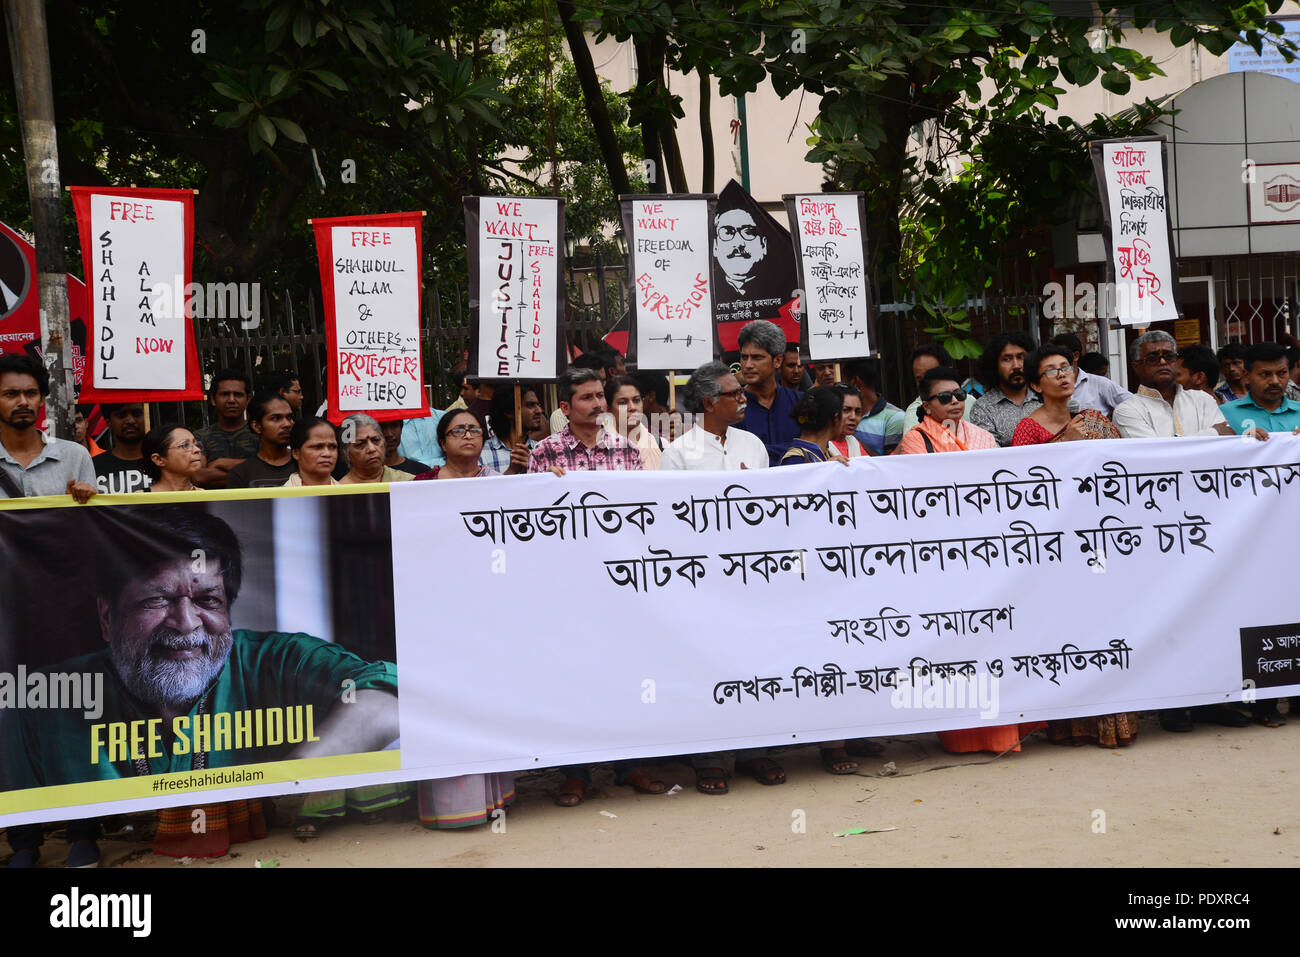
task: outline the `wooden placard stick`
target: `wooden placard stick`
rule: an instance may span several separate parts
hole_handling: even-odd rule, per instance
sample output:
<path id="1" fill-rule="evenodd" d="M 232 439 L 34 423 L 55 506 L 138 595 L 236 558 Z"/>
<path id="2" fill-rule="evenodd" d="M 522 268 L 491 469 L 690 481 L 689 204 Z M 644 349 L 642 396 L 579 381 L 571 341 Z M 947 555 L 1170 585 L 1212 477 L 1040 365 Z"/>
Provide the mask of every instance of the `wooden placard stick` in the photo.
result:
<path id="1" fill-rule="evenodd" d="M 522 415 L 522 390 L 520 382 L 516 381 L 514 384 L 514 426 L 512 432 L 511 443 L 512 447 L 523 440 Z"/>

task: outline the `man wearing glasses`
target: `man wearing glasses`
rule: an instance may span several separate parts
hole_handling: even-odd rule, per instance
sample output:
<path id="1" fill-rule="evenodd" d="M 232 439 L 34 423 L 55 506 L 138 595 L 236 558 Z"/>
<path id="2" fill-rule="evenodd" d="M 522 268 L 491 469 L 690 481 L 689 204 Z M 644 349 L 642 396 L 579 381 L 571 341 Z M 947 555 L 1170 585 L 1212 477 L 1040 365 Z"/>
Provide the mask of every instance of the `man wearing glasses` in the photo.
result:
<path id="1" fill-rule="evenodd" d="M 1125 438 L 1140 438 L 1228 435 L 1234 434 L 1213 396 L 1203 391 L 1185 389 L 1177 383 L 1178 354 L 1175 337 L 1164 331 L 1150 331 L 1138 337 L 1130 346 L 1133 373 L 1140 384 L 1134 396 L 1116 407 L 1112 420 Z M 1251 723 L 1241 712 L 1226 705 L 1210 705 L 1192 709 L 1190 715 L 1187 709 L 1165 709 L 1158 713 L 1160 725 L 1167 731 L 1186 732 L 1193 730 L 1193 720 L 1229 727 L 1242 727 Z M 1251 434 L 1266 439 L 1268 435 L 1252 428 Z"/>
<path id="2" fill-rule="evenodd" d="M 1227 435 L 1234 434 L 1214 398 L 1204 391 L 1185 389 L 1177 383 L 1179 355 L 1174 337 L 1164 331 L 1150 331 L 1138 337 L 1130 346 L 1133 373 L 1140 384 L 1134 396 L 1117 405 L 1111 419 L 1125 438 Z"/>
<path id="3" fill-rule="evenodd" d="M 735 300 L 751 300 L 767 298 L 755 287 L 760 265 L 767 256 L 767 242 L 748 211 L 740 208 L 719 213 L 715 219 L 715 235 L 713 254 L 722 282 L 715 282 L 715 293 L 719 302 L 729 302 Z"/>

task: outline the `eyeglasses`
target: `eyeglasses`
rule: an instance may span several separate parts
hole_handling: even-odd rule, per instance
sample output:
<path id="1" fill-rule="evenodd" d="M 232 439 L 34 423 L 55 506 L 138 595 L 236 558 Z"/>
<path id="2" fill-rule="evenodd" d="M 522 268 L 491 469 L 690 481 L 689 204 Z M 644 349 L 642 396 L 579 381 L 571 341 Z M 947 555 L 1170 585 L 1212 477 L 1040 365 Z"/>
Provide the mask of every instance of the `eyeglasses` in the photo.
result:
<path id="1" fill-rule="evenodd" d="M 750 241 L 757 239 L 760 235 L 756 226 L 750 225 L 745 225 L 738 227 L 725 225 L 717 227 L 717 237 L 724 241 L 731 241 L 735 237 L 737 233 L 745 240 Z"/>
<path id="2" fill-rule="evenodd" d="M 1180 357 L 1178 352 L 1163 351 L 1159 352 L 1148 353 L 1141 361 L 1150 366 L 1156 366 L 1163 363 L 1173 364 Z"/>
<path id="3" fill-rule="evenodd" d="M 169 448 L 176 449 L 188 452 L 197 449 L 201 451 L 202 449 L 202 445 L 196 441 L 187 441 L 182 443 L 174 444 Z"/>
<path id="4" fill-rule="evenodd" d="M 460 426 L 449 429 L 447 434 L 457 438 L 463 438 L 467 436 L 476 438 L 483 435 L 483 431 L 479 426 L 469 427 Z"/>
<path id="5" fill-rule="evenodd" d="M 1068 375 L 1073 375 L 1075 371 L 1073 366 L 1068 365 L 1066 366 L 1042 370 L 1040 374 L 1043 377 L 1055 379 L 1065 378 Z"/>
<path id="6" fill-rule="evenodd" d="M 718 397 L 731 399 L 738 402 L 744 397 L 744 391 L 743 386 L 734 390 L 720 392 Z"/>
<path id="7" fill-rule="evenodd" d="M 948 391 L 932 394 L 928 400 L 937 400 L 940 404 L 947 405 L 954 401 L 959 401 L 964 402 L 967 394 L 964 389 L 959 388 L 953 391 Z"/>

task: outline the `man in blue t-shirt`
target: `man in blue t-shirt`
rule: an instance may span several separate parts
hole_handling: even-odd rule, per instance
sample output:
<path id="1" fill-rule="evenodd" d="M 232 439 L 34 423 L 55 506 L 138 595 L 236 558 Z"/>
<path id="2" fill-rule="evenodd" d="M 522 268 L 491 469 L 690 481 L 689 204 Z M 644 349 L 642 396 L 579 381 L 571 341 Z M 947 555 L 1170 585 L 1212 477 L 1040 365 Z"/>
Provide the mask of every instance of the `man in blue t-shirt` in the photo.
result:
<path id="1" fill-rule="evenodd" d="M 746 412 L 740 428 L 760 438 L 767 449 L 771 466 L 776 466 L 800 431 L 791 414 L 802 394 L 779 383 L 778 375 L 785 353 L 786 342 L 784 333 L 778 325 L 766 320 L 755 320 L 745 325 L 737 336 L 741 362 L 738 377 L 747 394 Z"/>

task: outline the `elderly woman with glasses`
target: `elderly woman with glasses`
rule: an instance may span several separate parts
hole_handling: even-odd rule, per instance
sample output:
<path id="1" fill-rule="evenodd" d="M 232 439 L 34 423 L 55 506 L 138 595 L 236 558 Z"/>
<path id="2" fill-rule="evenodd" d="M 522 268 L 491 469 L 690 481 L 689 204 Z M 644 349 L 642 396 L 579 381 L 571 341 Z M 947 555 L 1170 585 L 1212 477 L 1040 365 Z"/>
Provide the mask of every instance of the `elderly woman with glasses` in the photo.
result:
<path id="1" fill-rule="evenodd" d="M 1074 393 L 1076 376 L 1072 353 L 1060 346 L 1045 345 L 1030 353 L 1025 362 L 1026 376 L 1031 389 L 1039 395 L 1043 404 L 1018 424 L 1012 436 L 1012 446 L 1043 444 L 1061 441 L 1120 438 L 1121 434 L 1105 415 L 1094 409 L 1071 411 L 1071 399 Z"/>
<path id="2" fill-rule="evenodd" d="M 1043 405 L 1019 423 L 1013 435 L 1012 446 L 1043 444 L 1065 441 L 1121 438 L 1120 433 L 1105 415 L 1092 408 L 1076 414 L 1069 408 L 1075 381 L 1072 353 L 1061 347 L 1046 344 L 1028 355 L 1025 365 L 1029 385 L 1041 396 Z M 1137 733 L 1137 713 L 1117 713 L 1077 719 L 1052 720 L 1048 724 L 1048 738 L 1055 743 L 1079 746 L 1091 741 L 1102 747 L 1117 748 L 1132 743 Z"/>

